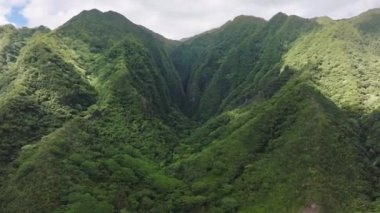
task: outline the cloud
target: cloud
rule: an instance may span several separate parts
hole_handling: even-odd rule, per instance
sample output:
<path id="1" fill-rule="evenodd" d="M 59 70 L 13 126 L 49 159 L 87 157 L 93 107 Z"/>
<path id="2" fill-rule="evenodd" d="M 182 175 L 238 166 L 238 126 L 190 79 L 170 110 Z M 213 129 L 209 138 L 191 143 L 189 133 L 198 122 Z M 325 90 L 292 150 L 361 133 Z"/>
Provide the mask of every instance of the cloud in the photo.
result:
<path id="1" fill-rule="evenodd" d="M 26 4 L 26 0 L 0 0 L 0 25 L 8 24 L 11 23 L 7 20 L 6 16 L 10 14 L 12 10 L 12 7 L 16 7 L 21 6 Z"/>
<path id="2" fill-rule="evenodd" d="M 112 10 L 122 14 L 135 23 L 140 24 L 161 34 L 167 37 L 177 39 L 191 36 L 221 25 L 225 22 L 241 14 L 250 15 L 261 17 L 268 19 L 276 13 L 280 11 L 305 17 L 329 16 L 335 19 L 351 17 L 371 8 L 380 7 L 380 1 L 376 0 L 318 0 L 313 1 L 307 0 L 197 0 L 190 1 L 186 0 L 114 0 L 110 1 L 104 0 L 85 0 L 81 1 L 75 0 L 0 0 L 0 25 L 7 22 L 5 15 L 9 13 L 12 7 L 17 6 L 23 6 L 22 14 L 27 19 L 29 27 L 35 27 L 40 25 L 44 25 L 51 28 L 55 28 L 62 24 L 78 13 L 83 10 L 96 8 L 102 11 Z"/>

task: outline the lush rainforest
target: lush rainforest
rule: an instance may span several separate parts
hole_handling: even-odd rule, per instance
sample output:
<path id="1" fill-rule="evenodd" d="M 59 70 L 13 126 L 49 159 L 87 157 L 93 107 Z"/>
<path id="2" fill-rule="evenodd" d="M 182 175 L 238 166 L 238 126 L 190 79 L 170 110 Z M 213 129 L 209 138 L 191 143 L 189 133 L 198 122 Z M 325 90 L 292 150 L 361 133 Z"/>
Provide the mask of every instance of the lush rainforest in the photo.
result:
<path id="1" fill-rule="evenodd" d="M 327 17 L 308 19 L 279 13 L 269 20 L 248 16 L 239 16 L 220 27 L 181 41 L 170 40 L 141 26 L 137 25 L 116 12 L 84 11 L 56 29 L 40 28 L 16 28 L 11 25 L 0 26 L 0 213 L 116 213 L 139 212 L 296 212 L 380 212 L 380 10 L 374 9 L 350 19 L 334 20 Z"/>

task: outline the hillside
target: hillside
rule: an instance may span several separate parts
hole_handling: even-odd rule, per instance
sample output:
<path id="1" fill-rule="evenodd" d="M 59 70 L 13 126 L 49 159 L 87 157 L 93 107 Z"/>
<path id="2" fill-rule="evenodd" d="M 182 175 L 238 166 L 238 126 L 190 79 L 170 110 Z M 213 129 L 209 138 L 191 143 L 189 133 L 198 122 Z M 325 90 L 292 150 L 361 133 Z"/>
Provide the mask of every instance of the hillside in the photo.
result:
<path id="1" fill-rule="evenodd" d="M 311 209 L 317 212 L 380 212 L 380 112 L 380 12 L 376 8 L 353 18 L 337 21 L 326 18 L 306 19 L 279 13 L 269 20 L 248 16 L 239 16 L 218 28 L 182 41 L 172 41 L 130 21 L 121 15 L 111 11 L 105 13 L 95 9 L 82 12 L 57 29 L 51 30 L 43 27 L 18 29 L 8 25 L 0 27 L 0 212 L 99 212 L 304 212 Z"/>

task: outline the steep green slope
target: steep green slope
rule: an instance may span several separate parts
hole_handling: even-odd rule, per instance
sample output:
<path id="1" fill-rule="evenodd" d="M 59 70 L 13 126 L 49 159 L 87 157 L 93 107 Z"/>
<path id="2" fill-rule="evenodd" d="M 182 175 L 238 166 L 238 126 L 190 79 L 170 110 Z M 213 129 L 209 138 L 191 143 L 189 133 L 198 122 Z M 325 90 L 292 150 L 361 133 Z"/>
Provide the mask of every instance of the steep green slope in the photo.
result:
<path id="1" fill-rule="evenodd" d="M 137 41 L 142 43 L 149 52 L 152 62 L 159 73 L 159 77 L 165 82 L 162 86 L 165 91 L 165 95 L 172 99 L 175 103 L 181 103 L 183 100 L 183 92 L 178 75 L 168 55 L 169 50 L 173 49 L 177 42 L 168 40 L 159 35 L 152 32 L 145 28 L 134 24 L 123 16 L 117 13 L 111 11 L 104 13 L 97 10 L 91 10 L 89 11 L 85 11 L 70 20 L 58 29 L 57 34 L 65 38 L 69 44 L 73 49 L 77 49 L 82 46 L 86 46 L 91 53 L 85 52 L 82 57 L 88 57 L 89 54 L 94 53 L 98 53 L 103 54 L 113 47 L 118 45 L 127 37 L 132 37 Z"/>
<path id="2" fill-rule="evenodd" d="M 217 112 L 225 112 L 207 122 L 187 138 L 177 157 L 173 169 L 180 179 L 185 179 L 191 186 L 192 191 L 202 198 L 193 210 L 201 212 L 200 205 L 208 211 L 232 211 L 237 210 L 251 212 L 298 212 L 314 204 L 323 212 L 337 212 L 374 211 L 371 201 L 378 197 L 379 154 L 377 138 L 377 93 L 378 89 L 377 82 L 379 71 L 376 66 L 378 57 L 375 32 L 375 12 L 371 11 L 353 19 L 341 21 L 304 20 L 297 17 L 288 17 L 280 13 L 273 18 L 253 37 L 264 48 L 258 54 L 257 64 L 242 68 L 244 72 L 243 79 L 233 78 L 239 75 L 239 60 L 244 57 L 244 49 L 256 47 L 253 42 L 242 45 L 239 49 L 239 54 L 215 59 L 231 63 L 224 72 L 212 69 L 216 73 L 204 93 L 203 102 L 201 97 L 199 111 L 195 117 L 206 118 Z M 246 66 L 255 56 L 257 49 L 246 55 L 253 57 L 240 64 Z M 372 25 L 370 33 L 363 29 L 362 25 Z M 229 91 L 226 98 L 222 95 L 224 91 Z M 239 110 L 250 113 L 239 115 Z M 298 86 L 300 81 L 308 86 Z M 261 35 L 264 41 L 257 40 Z M 243 109 L 236 110 L 237 105 Z M 234 82 L 237 86 L 231 89 Z"/>
<path id="3" fill-rule="evenodd" d="M 58 29 L 51 31 L 44 28 L 22 29 L 6 26 L 0 28 L 0 212 L 278 212 L 301 212 L 312 209 L 322 212 L 377 212 L 380 208 L 380 169 L 379 94 L 379 11 L 373 10 L 351 19 L 334 21 L 327 18 L 305 19 L 280 13 L 268 21 L 256 17 L 241 16 L 218 28 L 180 42 L 168 40 L 159 35 L 133 23 L 116 12 L 83 11 Z"/>
<path id="4" fill-rule="evenodd" d="M 233 49 L 249 36 L 260 30 L 265 23 L 265 20 L 252 17 L 240 16 L 224 25 L 220 28 L 210 31 L 187 40 L 172 52 L 171 56 L 176 67 L 181 77 L 182 83 L 186 93 L 187 99 L 187 103 L 183 110 L 190 116 L 196 113 L 200 104 L 200 100 L 215 75 L 217 75 L 218 70 L 222 67 L 223 61 Z"/>
<path id="5" fill-rule="evenodd" d="M 302 71 L 311 70 L 315 84 L 325 95 L 329 97 L 340 106 L 349 110 L 357 110 L 365 112 L 371 112 L 379 107 L 378 90 L 379 86 L 376 80 L 378 76 L 378 61 L 379 55 L 372 51 L 374 47 L 370 44 L 366 42 L 366 37 L 360 33 L 356 27 L 348 22 L 326 24 L 322 29 L 301 39 L 293 49 L 286 56 L 285 63 L 292 69 Z"/>
<path id="6" fill-rule="evenodd" d="M 198 204 L 206 207 L 207 211 L 234 211 L 239 210 L 243 212 L 298 212 L 308 205 L 314 203 L 318 205 L 323 212 L 351 212 L 355 210 L 368 211 L 367 207 L 370 201 L 368 193 L 371 189 L 370 175 L 367 170 L 370 169 L 370 163 L 360 143 L 360 136 L 357 131 L 359 127 L 332 103 L 308 85 L 300 84 L 289 88 L 285 88 L 268 102 L 260 106 L 250 105 L 238 110 L 226 112 L 204 127 L 198 130 L 188 139 L 187 144 L 202 143 L 203 145 L 194 150 L 189 149 L 191 154 L 175 163 L 173 169 L 179 178 L 183 179 L 191 185 L 191 189 L 196 195 L 203 196 L 204 200 Z M 208 128 L 207 135 L 198 135 L 197 131 L 203 131 Z M 203 144 L 204 140 L 209 140 L 209 144 Z"/>
<path id="7" fill-rule="evenodd" d="M 89 41 L 72 40 L 70 33 L 61 28 L 46 35 L 37 35 L 29 40 L 26 46 L 22 48 L 13 72 L 18 73 L 14 81 L 6 87 L 8 91 L 3 97 L 4 107 L 1 112 L 8 116 L 7 105 L 13 106 L 12 110 L 20 117 L 13 118 L 7 117 L 4 126 L 13 125 L 25 129 L 16 134 L 14 129 L 6 130 L 0 135 L 6 139 L 1 145 L 14 147 L 14 151 L 3 149 L 5 154 L 18 157 L 4 162 L 8 168 L 1 183 L 1 209 L 7 212 L 39 212 L 66 211 L 71 212 L 96 211 L 100 212 L 124 209 L 146 211 L 154 209 L 159 212 L 174 207 L 166 205 L 171 202 L 166 192 L 181 187 L 181 181 L 165 176 L 158 166 L 167 164 L 171 157 L 171 153 L 177 143 L 181 127 L 177 127 L 174 121 L 182 121 L 180 125 L 186 125 L 187 121 L 176 109 L 177 100 L 171 99 L 164 75 L 177 75 L 169 61 L 164 61 L 165 57 L 155 56 L 149 48 L 161 48 L 164 55 L 167 50 L 165 46 L 151 47 L 163 41 L 153 34 L 144 41 L 134 34 L 121 35 L 117 39 L 111 36 L 109 40 L 110 44 L 102 53 L 92 52 L 93 44 Z M 89 15 L 97 15 L 107 23 L 114 22 L 114 13 L 109 19 L 108 15 L 93 10 Z M 172 90 L 180 95 L 182 90 L 178 82 L 172 79 L 171 86 L 179 86 Z M 93 20 L 85 20 L 86 16 L 80 20 L 91 24 Z M 162 203 L 161 207 L 153 206 L 154 203 Z M 108 29 L 107 33 L 114 35 L 112 29 Z M 21 103 L 14 103 L 18 96 Z M 80 44 L 74 49 L 74 41 Z M 21 138 L 19 142 L 13 138 L 17 136 Z M 107 25 L 97 27 L 107 29 Z M 82 33 L 90 33 L 85 28 Z M 157 41 L 146 41 L 149 39 L 157 39 Z"/>
<path id="8" fill-rule="evenodd" d="M 269 82 L 278 80 L 275 78 L 279 72 L 282 54 L 288 50 L 291 46 L 292 41 L 312 29 L 315 23 L 311 21 L 294 16 L 289 16 L 279 13 L 266 23 L 264 20 L 250 17 L 239 17 L 218 29 L 197 37 L 186 42 L 178 48 L 177 52 L 173 53 L 173 59 L 178 69 L 182 76 L 192 74 L 186 78 L 182 77 L 190 104 L 189 114 L 204 120 L 221 111 L 230 105 L 236 106 L 244 103 L 261 93 L 267 93 L 263 96 L 270 96 L 276 91 L 268 91 L 270 88 L 265 88 Z M 177 56 L 181 59 L 190 61 L 178 61 Z"/>
<path id="9" fill-rule="evenodd" d="M 245 104 L 253 100 L 264 99 L 269 98 L 278 91 L 281 86 L 289 79 L 293 72 L 287 69 L 279 76 L 282 54 L 286 53 L 291 47 L 294 40 L 306 33 L 314 27 L 315 23 L 295 16 L 289 16 L 279 13 L 271 19 L 263 29 L 257 35 L 250 38 L 239 46 L 237 51 L 227 57 L 219 73 L 215 77 L 211 83 L 207 93 L 201 98 L 200 111 L 198 114 L 214 114 L 209 108 L 215 108 L 214 113 L 222 111 L 227 108 L 231 109 Z M 220 108 L 215 107 L 220 105 Z"/>
<path id="10" fill-rule="evenodd" d="M 95 91 L 92 90 L 89 85 L 81 81 L 81 76 L 76 73 L 71 66 L 62 60 L 59 54 L 52 51 L 53 47 L 48 39 L 41 34 L 38 34 L 29 39 L 26 45 L 20 50 L 15 47 L 10 47 L 11 51 L 16 51 L 17 57 L 16 61 L 8 61 L 4 67 L 4 74 L 8 82 L 3 85 L 0 102 L 0 117 L 2 121 L 0 126 L 1 132 L 1 156 L 2 162 L 8 162 L 13 160 L 15 152 L 23 145 L 38 139 L 43 135 L 55 128 L 74 115 L 79 113 L 84 108 L 90 105 L 94 102 Z M 4 55 L 11 54 L 5 51 Z"/>

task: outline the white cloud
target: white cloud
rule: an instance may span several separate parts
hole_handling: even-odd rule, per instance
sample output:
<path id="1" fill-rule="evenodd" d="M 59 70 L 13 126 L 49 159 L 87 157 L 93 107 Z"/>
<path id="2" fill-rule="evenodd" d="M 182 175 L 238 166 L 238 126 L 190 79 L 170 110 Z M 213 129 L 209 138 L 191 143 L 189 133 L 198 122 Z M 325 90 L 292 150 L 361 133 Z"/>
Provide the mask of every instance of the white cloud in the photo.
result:
<path id="1" fill-rule="evenodd" d="M 15 6 L 20 6 L 25 5 L 26 1 L 27 0 L 0 0 L 0 25 L 7 24 L 9 24 L 9 22 L 6 17 L 11 11 L 11 8 Z"/>
<path id="2" fill-rule="evenodd" d="M 306 0 L 196 0 L 191 1 L 185 0 L 82 0 L 0 0 L 0 24 L 6 23 L 5 15 L 10 12 L 10 7 L 17 5 L 24 5 L 22 13 L 28 21 L 28 26 L 33 27 L 41 25 L 45 25 L 51 28 L 55 28 L 83 10 L 96 8 L 103 11 L 113 10 L 122 14 L 132 21 L 151 29 L 168 37 L 177 39 L 190 36 L 217 27 L 236 16 L 243 14 L 261 17 L 268 19 L 276 13 L 280 11 L 305 17 L 309 17 L 322 16 L 326 15 L 336 19 L 351 17 L 371 8 L 380 7 L 380 0 L 313 0 L 315 1 Z"/>

